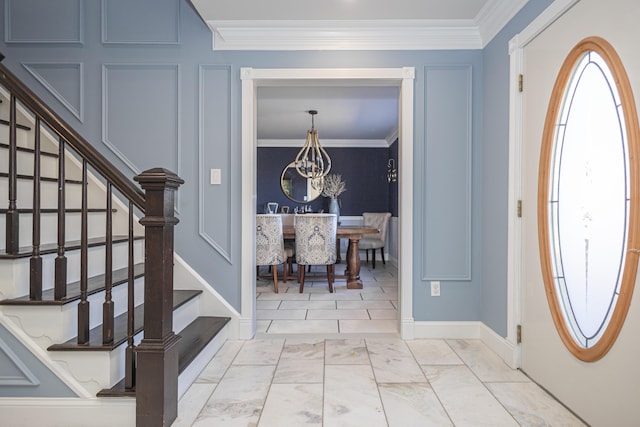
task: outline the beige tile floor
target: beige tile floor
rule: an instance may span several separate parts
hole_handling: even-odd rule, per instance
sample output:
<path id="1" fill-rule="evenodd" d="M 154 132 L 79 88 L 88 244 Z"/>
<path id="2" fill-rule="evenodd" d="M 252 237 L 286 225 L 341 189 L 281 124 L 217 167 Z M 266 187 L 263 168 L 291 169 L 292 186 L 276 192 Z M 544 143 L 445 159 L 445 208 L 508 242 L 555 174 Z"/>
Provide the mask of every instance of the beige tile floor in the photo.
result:
<path id="1" fill-rule="evenodd" d="M 479 340 L 401 340 L 395 330 L 395 314 L 397 306 L 397 274 L 394 267 L 388 264 L 372 270 L 363 266 L 362 275 L 365 285 L 361 291 L 347 290 L 344 283 L 337 282 L 335 295 L 329 294 L 324 281 L 309 283 L 301 297 L 294 285 L 281 286 L 279 294 L 274 294 L 268 282 L 259 282 L 257 295 L 259 331 L 255 339 L 247 341 L 230 340 L 225 343 L 181 399 L 174 427 L 204 426 L 221 427 L 277 427 L 318 426 L 331 427 L 422 426 L 585 426 L 580 420 L 519 371 L 510 369 L 501 359 Z"/>
<path id="2" fill-rule="evenodd" d="M 334 284 L 334 294 L 328 292 L 325 267 L 313 266 L 311 273 L 306 274 L 304 292 L 300 295 L 298 282 L 294 278 L 285 283 L 279 280 L 279 293 L 274 293 L 273 281 L 266 278 L 269 274 L 266 267 L 262 267 L 260 275 L 266 277 L 257 280 L 256 322 L 257 328 L 257 337 L 304 333 L 327 337 L 337 334 L 343 338 L 346 334 L 397 334 L 398 279 L 397 268 L 390 263 L 382 264 L 379 260 L 374 270 L 370 264 L 362 263 L 360 276 L 363 283 L 363 290 L 346 289 L 346 279 L 338 278 Z M 344 272 L 344 264 L 336 265 L 336 275 Z"/>

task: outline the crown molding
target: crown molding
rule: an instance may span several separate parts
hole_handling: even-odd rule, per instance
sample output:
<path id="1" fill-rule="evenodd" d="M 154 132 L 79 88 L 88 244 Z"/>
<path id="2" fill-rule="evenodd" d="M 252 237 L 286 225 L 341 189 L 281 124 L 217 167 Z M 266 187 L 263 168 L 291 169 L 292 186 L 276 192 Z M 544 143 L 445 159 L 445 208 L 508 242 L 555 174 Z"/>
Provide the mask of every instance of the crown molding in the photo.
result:
<path id="1" fill-rule="evenodd" d="M 214 50 L 417 50 L 446 50 L 483 49 L 529 0 L 489 0 L 473 19 L 442 20 L 426 19 L 363 20 L 221 20 L 209 19 L 204 10 L 199 12 L 211 30 Z"/>
<path id="2" fill-rule="evenodd" d="M 391 144 L 385 139 L 346 139 L 342 140 L 338 139 L 322 139 L 321 144 L 324 148 L 388 148 Z M 280 139 L 257 139 L 257 147 L 294 147 L 301 148 L 304 142 L 299 139 L 290 140 Z M 392 143 L 396 140 L 390 142 Z"/>
<path id="3" fill-rule="evenodd" d="M 213 33 L 213 50 L 432 50 L 455 49 L 478 49 L 482 47 L 480 33 L 474 20 L 350 20 L 328 21 L 321 20 L 281 21 L 251 20 L 219 21 L 206 21 Z"/>
<path id="4" fill-rule="evenodd" d="M 479 12 L 475 19 L 478 26 L 480 35 L 482 42 L 482 47 L 485 47 L 516 14 L 524 7 L 528 0 L 489 0 Z"/>

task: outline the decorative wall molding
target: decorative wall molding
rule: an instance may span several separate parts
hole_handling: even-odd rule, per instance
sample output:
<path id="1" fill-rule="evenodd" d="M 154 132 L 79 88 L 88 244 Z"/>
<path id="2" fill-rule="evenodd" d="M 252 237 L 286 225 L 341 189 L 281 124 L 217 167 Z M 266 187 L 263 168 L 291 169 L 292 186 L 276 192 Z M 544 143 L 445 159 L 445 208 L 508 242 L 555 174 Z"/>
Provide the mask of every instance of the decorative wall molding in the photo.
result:
<path id="1" fill-rule="evenodd" d="M 233 227 L 234 216 L 231 211 L 232 203 L 227 203 L 224 210 L 227 220 L 226 224 L 216 224 L 216 226 L 225 228 L 227 235 L 226 242 L 221 242 L 206 231 L 206 224 L 207 212 L 205 212 L 205 186 L 210 185 L 208 172 L 211 167 L 220 168 L 223 172 L 222 184 L 230 198 L 232 194 L 230 174 L 232 169 L 231 149 L 224 159 L 216 159 L 217 161 L 224 160 L 225 164 L 211 163 L 211 159 L 206 156 L 205 144 L 211 140 L 212 136 L 205 135 L 206 111 L 204 103 L 207 96 L 211 99 L 215 98 L 217 102 L 223 103 L 221 99 L 209 96 L 206 88 L 205 73 L 209 70 L 226 71 L 227 87 L 227 99 L 225 105 L 228 116 L 226 121 L 227 127 L 226 132 L 232 142 L 233 138 L 233 129 L 231 121 L 232 102 L 231 89 L 231 66 L 225 65 L 199 65 L 199 93 L 198 107 L 199 111 L 198 150 L 199 157 L 198 168 L 198 190 L 199 194 L 198 201 L 199 205 L 198 212 L 198 231 L 201 238 L 211 246 L 230 264 L 232 264 L 232 243 L 230 231 Z M 222 206 L 218 205 L 219 210 L 223 210 Z"/>
<path id="2" fill-rule="evenodd" d="M 0 353 L 4 354 L 14 369 L 14 373 L 12 376 L 7 372 L 3 375 L 0 375 L 0 387 L 5 386 L 25 386 L 36 387 L 41 384 L 35 375 L 21 360 L 18 356 L 4 340 L 0 336 Z M 2 369 L 7 371 L 7 366 Z"/>
<path id="3" fill-rule="evenodd" d="M 115 44 L 124 45 L 128 44 L 135 45 L 180 45 L 180 0 L 138 0 L 134 2 L 126 1 L 101 0 L 101 40 L 104 45 Z M 113 22 L 113 26 L 123 32 L 125 28 L 129 34 L 117 34 L 110 28 Z M 110 3 L 114 3 L 113 7 L 122 15 L 114 15 L 110 13 Z M 173 28 L 173 34 L 168 30 Z M 166 25 L 170 21 L 173 25 Z M 153 14 L 148 12 L 153 9 Z"/>
<path id="4" fill-rule="evenodd" d="M 66 108 L 83 124 L 84 115 L 84 76 L 82 63 L 49 62 L 47 63 L 39 62 L 37 63 L 22 63 L 23 67 L 37 80 Z M 68 75 L 67 81 L 73 81 L 74 78 L 73 73 L 77 74 L 76 80 L 77 84 L 77 102 L 74 104 L 71 94 L 63 94 L 64 89 L 59 87 L 51 78 L 47 78 L 44 74 L 47 69 L 56 69 L 66 71 Z"/>
<path id="5" fill-rule="evenodd" d="M 80 0 L 58 0 L 54 2 L 47 0 L 32 0 L 28 3 L 17 0 L 5 0 L 4 5 L 5 43 L 43 44 L 83 44 L 84 30 L 84 2 Z M 37 18 L 42 16 L 49 17 L 55 16 L 55 19 L 42 20 Z M 15 28 L 12 24 L 15 20 L 21 24 Z M 18 34 L 18 28 L 24 34 Z"/>
<path id="6" fill-rule="evenodd" d="M 424 160 L 424 189 L 421 208 L 426 220 L 422 228 L 421 243 L 422 247 L 421 280 L 453 280 L 464 281 L 471 280 L 472 214 L 472 128 L 472 65 L 452 65 L 450 66 L 425 66 L 425 92 L 429 92 L 429 96 L 425 96 L 425 108 L 424 131 L 425 139 Z M 429 245 L 433 242 L 451 242 L 447 247 Z M 447 182 L 447 190 L 443 191 L 442 182 Z M 439 88 L 447 88 L 442 92 L 438 93 Z M 441 167 L 442 163 L 448 165 L 446 169 Z M 459 166 L 453 169 L 452 164 Z"/>

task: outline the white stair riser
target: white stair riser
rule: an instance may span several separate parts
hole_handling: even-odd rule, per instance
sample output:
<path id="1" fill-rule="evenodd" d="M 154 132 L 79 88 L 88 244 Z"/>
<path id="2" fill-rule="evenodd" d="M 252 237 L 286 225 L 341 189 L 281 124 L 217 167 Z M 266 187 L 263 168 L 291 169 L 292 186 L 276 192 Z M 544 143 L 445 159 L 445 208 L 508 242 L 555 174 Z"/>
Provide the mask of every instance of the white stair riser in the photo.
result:
<path id="1" fill-rule="evenodd" d="M 62 363 L 78 381 L 82 383 L 90 393 L 94 394 L 105 388 L 110 388 L 121 380 L 125 373 L 125 351 L 128 344 L 124 343 L 111 352 L 88 351 L 78 352 L 56 352 L 50 357 Z M 180 331 L 198 317 L 198 308 L 197 297 L 174 311 L 173 322 L 174 322 L 173 331 Z M 144 335 L 139 333 L 133 342 L 137 345 Z"/>
<path id="2" fill-rule="evenodd" d="M 57 182 L 47 181 L 41 181 L 41 187 L 40 196 L 41 200 L 40 207 L 42 208 L 57 209 L 58 203 L 58 186 Z M 17 182 L 17 197 L 16 204 L 19 209 L 31 209 L 33 206 L 33 181 L 20 179 Z M 67 184 L 65 187 L 65 203 L 67 208 L 81 208 L 81 185 L 77 184 Z M 4 209 L 8 206 L 8 178 L 2 177 L 0 180 L 0 200 Z M 102 202 L 89 205 L 90 208 L 105 208 L 105 201 L 100 201 Z"/>
<path id="3" fill-rule="evenodd" d="M 29 294 L 29 281 L 30 257 L 14 259 L 0 259 L 0 299 L 15 298 Z M 104 273 L 105 263 L 105 250 L 103 246 L 89 248 L 88 255 L 88 278 Z M 55 261 L 57 253 L 42 255 L 43 263 L 43 290 L 52 289 L 54 285 L 55 269 Z M 67 263 L 67 283 L 72 283 L 80 280 L 80 250 L 66 251 Z M 128 242 L 114 244 L 112 254 L 113 270 L 128 267 Z M 135 240 L 134 245 L 134 263 L 144 263 L 144 240 Z"/>
<path id="4" fill-rule="evenodd" d="M 41 348 L 45 349 L 54 344 L 63 343 L 77 335 L 78 316 L 77 301 L 61 306 L 2 306 L 0 310 L 9 318 L 21 327 Z M 90 328 L 100 325 L 103 320 L 102 310 L 105 297 L 104 291 L 88 296 L 89 308 Z M 127 310 L 128 289 L 126 285 L 113 287 L 112 298 L 116 315 L 123 313 Z M 143 293 L 144 279 L 140 278 L 135 281 L 135 297 L 136 305 L 142 304 L 144 297 Z"/>
<path id="5" fill-rule="evenodd" d="M 33 176 L 34 166 L 34 152 L 16 151 L 17 169 L 17 174 Z M 58 160 L 56 157 L 40 155 L 40 173 L 41 177 L 57 177 L 58 169 Z M 0 172 L 8 173 L 8 164 L 9 150 L 8 148 L 0 147 L 0 158 L 3 158 L 0 162 Z"/>
<path id="6" fill-rule="evenodd" d="M 22 147 L 29 148 L 33 148 L 34 142 L 33 143 L 32 131 L 28 131 L 17 127 L 16 138 L 16 142 L 17 146 Z M 0 142 L 5 144 L 9 144 L 9 126 L 5 125 L 0 125 Z M 8 113 L 5 119 L 8 120 Z"/>
<path id="7" fill-rule="evenodd" d="M 43 245 L 57 242 L 57 233 L 58 224 L 57 213 L 41 213 L 40 232 L 40 244 Z M 65 216 L 65 241 L 79 241 L 81 236 L 81 225 L 82 221 L 80 212 L 67 212 Z M 100 237 L 105 235 L 106 212 L 88 212 L 87 216 L 88 222 L 88 239 Z M 19 214 L 19 243 L 20 247 L 26 247 L 32 244 L 33 229 L 32 214 Z M 113 235 L 127 235 L 128 231 L 128 220 L 125 214 L 120 212 L 113 212 Z M 4 251 L 6 247 L 6 217 L 0 214 L 0 251 Z"/>

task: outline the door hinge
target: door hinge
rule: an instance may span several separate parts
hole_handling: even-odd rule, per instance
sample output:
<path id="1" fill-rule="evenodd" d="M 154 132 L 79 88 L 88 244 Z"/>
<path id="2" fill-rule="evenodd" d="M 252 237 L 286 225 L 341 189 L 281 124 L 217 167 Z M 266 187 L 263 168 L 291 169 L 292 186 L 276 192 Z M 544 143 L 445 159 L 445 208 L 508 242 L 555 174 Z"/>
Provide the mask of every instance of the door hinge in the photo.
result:
<path id="1" fill-rule="evenodd" d="M 522 217 L 522 200 L 518 200 L 517 203 L 517 217 L 520 218 Z"/>
<path id="2" fill-rule="evenodd" d="M 519 345 L 522 341 L 522 327 L 519 323 L 519 325 L 517 325 L 516 334 L 516 341 Z"/>
<path id="3" fill-rule="evenodd" d="M 519 74 L 518 81 L 518 88 L 519 92 L 523 92 L 523 74 Z"/>

